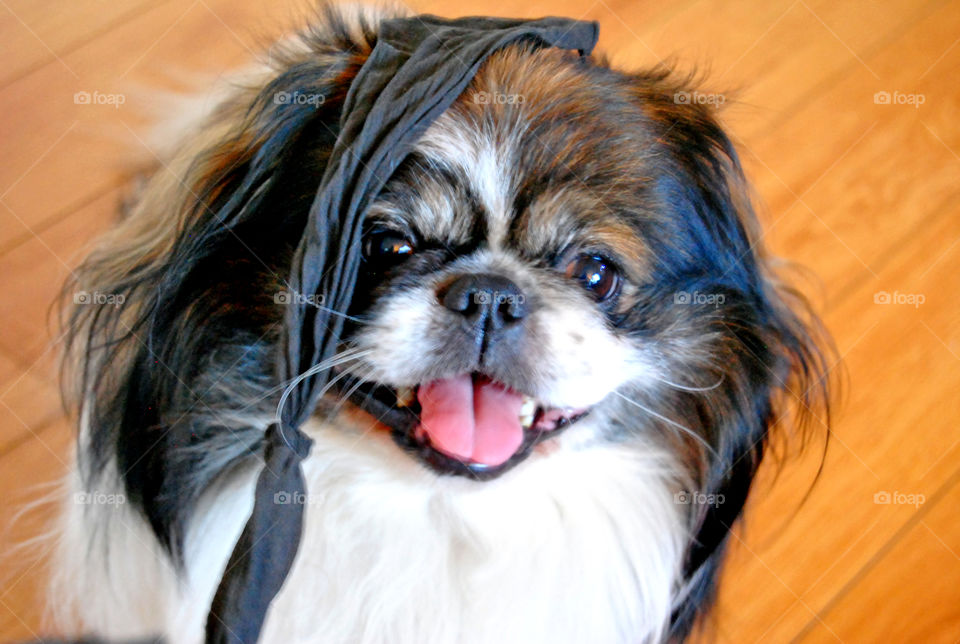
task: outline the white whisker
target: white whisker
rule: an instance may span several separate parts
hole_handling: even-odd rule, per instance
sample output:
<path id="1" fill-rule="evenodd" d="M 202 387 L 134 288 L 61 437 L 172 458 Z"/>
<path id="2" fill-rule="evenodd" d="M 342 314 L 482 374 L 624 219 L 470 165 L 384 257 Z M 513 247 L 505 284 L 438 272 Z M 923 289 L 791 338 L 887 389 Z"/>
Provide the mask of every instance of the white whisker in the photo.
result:
<path id="1" fill-rule="evenodd" d="M 277 407 L 276 418 L 276 422 L 280 425 L 282 417 L 282 411 L 287 400 L 292 392 L 300 382 L 309 377 L 324 370 L 330 369 L 344 363 L 363 357 L 372 353 L 372 349 L 363 350 L 353 349 L 348 349 L 333 356 L 327 360 L 321 362 L 311 367 L 299 375 L 285 388 Z"/>
<path id="2" fill-rule="evenodd" d="M 700 443 L 713 454 L 717 456 L 716 452 L 710 444 L 701 436 L 691 429 L 680 424 L 660 414 L 629 398 L 620 393 L 615 391 L 614 394 L 629 403 L 657 418 L 679 429 Z"/>
<path id="3" fill-rule="evenodd" d="M 349 315 L 328 307 L 315 303 L 311 303 L 311 305 L 318 309 L 329 313 L 355 322 L 359 324 L 369 324 L 369 322 L 357 317 Z"/>
<path id="4" fill-rule="evenodd" d="M 352 374 L 357 378 L 357 382 L 341 397 L 333 411 L 335 412 L 341 408 L 342 406 L 356 390 L 366 382 L 368 382 L 367 378 L 374 370 L 371 366 L 364 375 Z M 366 397 L 369 397 L 370 393 L 366 393 Z"/>
<path id="5" fill-rule="evenodd" d="M 319 391 L 318 397 L 322 396 L 339 381 L 348 376 L 356 377 L 361 378 L 360 384 L 366 380 L 354 373 L 347 371 L 343 371 L 343 372 L 326 384 L 320 392 Z M 353 390 L 352 388 L 350 394 Z"/>
<path id="6" fill-rule="evenodd" d="M 722 384 L 725 376 L 721 375 L 720 379 L 714 384 L 708 387 L 691 387 L 677 384 L 667 380 L 654 376 L 654 379 L 668 386 L 682 391 L 693 392 L 704 392 L 714 390 Z"/>

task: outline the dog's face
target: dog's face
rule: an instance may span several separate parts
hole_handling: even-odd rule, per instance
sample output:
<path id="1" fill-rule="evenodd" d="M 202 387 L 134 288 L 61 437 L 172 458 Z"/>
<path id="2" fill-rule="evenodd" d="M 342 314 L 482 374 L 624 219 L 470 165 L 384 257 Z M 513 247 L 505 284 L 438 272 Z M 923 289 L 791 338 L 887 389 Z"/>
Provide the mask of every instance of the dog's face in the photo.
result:
<path id="1" fill-rule="evenodd" d="M 354 391 L 354 400 L 401 434 L 407 444 L 426 448 L 413 451 L 441 470 L 490 475 L 522 460 L 533 443 L 584 416 L 625 384 L 646 382 L 655 371 L 656 355 L 627 319 L 650 278 L 651 251 L 643 227 L 666 214 L 657 204 L 653 137 L 647 133 L 641 106 L 627 84 L 596 87 L 591 76 L 560 52 L 543 52 L 532 58 L 515 53 L 496 55 L 459 101 L 431 127 L 366 216 L 361 284 L 354 312 L 363 320 L 351 340 L 365 355 L 350 371 L 366 380 Z"/>
<path id="2" fill-rule="evenodd" d="M 703 258 L 691 228 L 699 226 L 696 200 L 677 189 L 697 171 L 660 137 L 671 126 L 685 131 L 701 115 L 698 107 L 674 105 L 675 123 L 666 123 L 644 99 L 636 78 L 578 64 L 574 57 L 557 51 L 527 52 L 513 50 L 493 56 L 469 89 L 426 133 L 366 215 L 362 272 L 352 313 L 361 320 L 348 341 L 364 356 L 345 368 L 353 377 L 342 380 L 354 403 L 394 430 L 401 443 L 436 469 L 487 478 L 522 462 L 534 445 L 589 414 L 620 415 L 638 393 L 654 395 L 661 383 L 678 381 L 694 387 L 718 378 L 711 321 L 724 313 L 713 304 L 683 302 L 686 275 L 723 278 L 721 257 Z M 736 230 L 721 254 L 744 253 L 743 262 L 752 264 L 744 230 Z"/>

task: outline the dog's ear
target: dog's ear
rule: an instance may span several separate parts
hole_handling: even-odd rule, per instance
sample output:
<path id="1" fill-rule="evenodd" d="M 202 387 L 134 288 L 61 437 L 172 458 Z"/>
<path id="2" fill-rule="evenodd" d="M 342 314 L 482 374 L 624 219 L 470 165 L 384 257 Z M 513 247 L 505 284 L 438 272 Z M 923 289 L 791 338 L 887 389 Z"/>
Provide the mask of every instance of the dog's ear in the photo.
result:
<path id="1" fill-rule="evenodd" d="M 290 264 L 339 127 L 340 111 L 348 86 L 376 43 L 376 22 L 326 6 L 321 17 L 307 33 L 273 49 L 265 67 L 245 78 L 187 137 L 174 156 L 157 169 L 128 217 L 103 239 L 66 285 L 66 376 L 82 418 L 82 454 L 93 458 L 80 465 L 89 486 L 104 472 L 119 471 L 131 502 L 142 508 L 161 540 L 177 553 L 183 520 L 200 491 L 232 460 L 258 453 L 272 400 L 261 397 L 273 384 L 276 356 L 273 347 L 283 319 L 282 291 L 290 272 Z M 109 294 L 112 306 L 78 303 L 75 293 Z"/>
<path id="2" fill-rule="evenodd" d="M 702 391 L 677 393 L 674 407 L 687 427 L 697 427 L 710 447 L 697 458 L 699 497 L 708 503 L 691 505 L 692 537 L 686 555 L 684 574 L 686 583 L 674 614 L 670 638 L 681 642 L 713 601 L 716 580 L 729 534 L 740 516 L 758 468 L 776 434 L 806 437 L 808 426 L 824 437 L 828 435 L 830 394 L 828 384 L 832 345 L 804 295 L 784 283 L 763 251 L 753 202 L 735 147 L 719 122 L 718 109 L 727 96 L 694 92 L 687 79 L 678 81 L 665 69 L 637 76 L 638 97 L 657 133 L 657 145 L 665 146 L 664 162 L 675 164 L 662 175 L 661 198 L 675 211 L 674 224 L 685 228 L 676 238 L 689 246 L 664 254 L 679 258 L 666 272 L 664 288 L 711 294 L 720 303 L 699 317 L 699 336 L 711 338 L 713 362 L 703 367 L 713 381 Z"/>
<path id="3" fill-rule="evenodd" d="M 706 505 L 694 508 L 693 535 L 686 554 L 684 575 L 687 580 L 684 599 L 674 615 L 673 632 L 680 642 L 713 603 L 717 579 L 731 533 L 741 515 L 759 467 L 772 445 L 784 446 L 784 453 L 803 447 L 813 435 L 825 445 L 829 439 L 833 345 L 804 296 L 770 277 L 767 267 L 762 267 L 758 298 L 748 306 L 728 307 L 715 325 L 725 326 L 723 379 L 717 389 L 696 397 L 691 406 L 696 417 L 711 427 L 707 434 L 715 455 L 704 458 L 699 484 Z"/>

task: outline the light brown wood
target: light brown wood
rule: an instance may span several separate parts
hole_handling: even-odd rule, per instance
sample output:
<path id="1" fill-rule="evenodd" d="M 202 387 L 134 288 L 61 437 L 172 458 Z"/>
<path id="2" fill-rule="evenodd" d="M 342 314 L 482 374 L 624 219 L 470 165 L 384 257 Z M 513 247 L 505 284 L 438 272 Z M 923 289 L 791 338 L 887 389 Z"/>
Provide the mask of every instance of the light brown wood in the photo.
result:
<path id="1" fill-rule="evenodd" d="M 955 474 L 920 511 L 914 512 L 903 534 L 848 583 L 848 592 L 842 594 L 823 612 L 821 620 L 809 623 L 804 635 L 813 640 L 874 641 L 902 641 L 955 643 L 960 626 L 960 603 L 943 600 L 956 592 L 956 578 L 947 573 L 954 569 L 960 556 L 960 524 L 957 520 L 956 508 L 960 505 L 960 477 Z M 874 605 L 875 611 L 861 610 L 864 605 Z M 903 582 L 891 584 L 891 577 Z"/>
<path id="2" fill-rule="evenodd" d="M 960 641 L 960 534 L 956 508 L 960 498 L 960 152 L 960 0 L 831 3 L 827 0 L 720 1 L 534 0 L 519 7 L 503 0 L 415 1 L 415 10 L 446 15 L 484 14 L 530 16 L 557 14 L 601 21 L 601 46 L 617 65 L 636 68 L 670 60 L 683 70 L 701 68 L 704 91 L 723 97 L 724 114 L 756 191 L 770 249 L 810 268 L 821 281 L 802 281 L 835 335 L 847 384 L 822 473 L 803 504 L 819 464 L 819 445 L 762 470 L 745 522 L 736 532 L 715 615 L 698 640 L 726 642 Z M 0 1 L 0 138 L 5 156 L 0 170 L 0 517 L 10 517 L 15 506 L 37 498 L 29 487 L 60 476 L 71 433 L 58 408 L 48 305 L 90 238 L 111 222 L 130 161 L 152 155 L 143 129 L 149 116 L 136 106 L 143 87 L 184 88 L 244 63 L 255 47 L 307 12 L 303 1 L 177 0 L 121 3 Z M 41 508 L 0 536 L 0 642 L 29 636 L 40 628 L 37 594 L 43 583 L 42 565 L 11 546 L 43 531 Z M 122 93 L 127 101 L 119 107 L 76 104 L 74 93 Z M 877 91 L 923 96 L 921 106 L 876 104 Z M 882 292 L 924 296 L 920 306 L 875 303 Z"/>
<path id="3" fill-rule="evenodd" d="M 129 0 L 125 2 L 105 3 L 94 0 L 52 0 L 40 3 L 29 0 L 5 0 L 0 11 L 0 32 L 5 36 L 0 43 L 0 59 L 6 61 L 0 73 L 0 83 L 6 83 L 54 60 L 72 75 L 76 72 L 62 59 L 72 48 L 89 40 L 91 36 L 105 33 L 152 4 L 146 0 Z"/>
<path id="4" fill-rule="evenodd" d="M 792 637 L 889 543 L 917 510 L 909 505 L 875 505 L 874 495 L 882 492 L 924 495 L 931 500 L 944 481 L 957 472 L 958 436 L 942 418 L 957 417 L 960 376 L 955 357 L 936 338 L 958 337 L 956 304 L 933 285 L 948 283 L 957 270 L 957 260 L 932 263 L 958 236 L 956 217 L 942 216 L 880 272 L 880 287 L 867 282 L 825 318 L 834 331 L 850 377 L 850 389 L 830 444 L 823 476 L 802 508 L 797 500 L 812 482 L 816 458 L 786 469 L 772 489 L 761 485 L 748 516 L 744 538 L 728 571 L 721 596 L 721 614 L 759 628 L 756 639 L 775 643 Z M 920 307 L 874 304 L 874 295 L 883 288 L 927 295 L 927 301 Z M 936 383 L 929 392 L 915 383 Z M 733 628 L 728 641 L 741 641 Z M 924 397 L 922 406 L 911 400 L 917 395 Z M 958 569 L 944 571 L 957 577 Z"/>
<path id="5" fill-rule="evenodd" d="M 45 553 L 49 551 L 49 527 L 57 507 L 55 501 L 56 481 L 65 474 L 73 430 L 64 419 L 46 429 L 40 430 L 29 440 L 2 455 L 2 474 L 6 491 L 0 498 L 0 515 L 3 519 L 3 527 L 0 533 L 0 622 L 0 642 L 21 641 L 43 634 L 44 605 L 41 599 L 46 577 Z"/>
<path id="6" fill-rule="evenodd" d="M 20 441 L 40 431 L 60 417 L 60 401 L 57 390 L 48 374 L 38 373 L 23 368 L 5 356 L 0 355 L 0 429 L 0 456 L 12 448 Z"/>

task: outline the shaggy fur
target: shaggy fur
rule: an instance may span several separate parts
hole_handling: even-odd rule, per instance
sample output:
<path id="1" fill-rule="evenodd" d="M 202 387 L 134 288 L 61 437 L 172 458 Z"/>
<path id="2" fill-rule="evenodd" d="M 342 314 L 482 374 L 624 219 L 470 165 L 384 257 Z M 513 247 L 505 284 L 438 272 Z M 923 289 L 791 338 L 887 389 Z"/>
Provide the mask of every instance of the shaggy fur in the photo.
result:
<path id="1" fill-rule="evenodd" d="M 262 642 L 653 642 L 684 639 L 711 602 L 728 535 L 740 514 L 773 430 L 799 426 L 828 400 L 819 327 L 802 297 L 776 281 L 764 255 L 736 154 L 709 107 L 674 100 L 688 85 L 663 68 L 634 74 L 611 70 L 604 60 L 517 45 L 491 56 L 459 100 L 432 125 L 365 215 L 368 230 L 394 230 L 416 244 L 416 253 L 399 267 L 362 272 L 335 371 L 343 381 L 399 388 L 474 369 L 554 407 L 590 407 L 590 414 L 532 449 L 528 457 L 489 481 L 439 474 L 358 407 L 347 390 L 332 387 L 305 431 L 316 441 L 306 467 L 306 525 L 296 563 L 268 616 Z M 117 638 L 164 635 L 170 643 L 199 642 L 215 587 L 251 507 L 264 429 L 273 417 L 284 385 L 276 379 L 286 277 L 337 130 L 344 92 L 374 45 L 380 13 L 324 8 L 314 25 L 287 43 L 194 127 L 153 175 L 132 211 L 84 263 L 68 290 L 122 296 L 121 306 L 76 305 L 69 310 L 67 359 L 81 420 L 76 464 L 62 522 L 53 605 L 76 630 Z M 510 279 L 528 299 L 524 337 L 476 357 L 436 298 L 458 275 L 492 272 Z M 616 296 L 598 303 L 563 271 L 583 251 L 604 256 L 620 278 Z M 262 185 L 234 219 L 224 211 L 240 182 L 253 178 Z M 120 504 L 74 503 L 74 493 L 124 495 Z M 277 94 L 324 97 L 307 105 L 276 101 Z"/>

